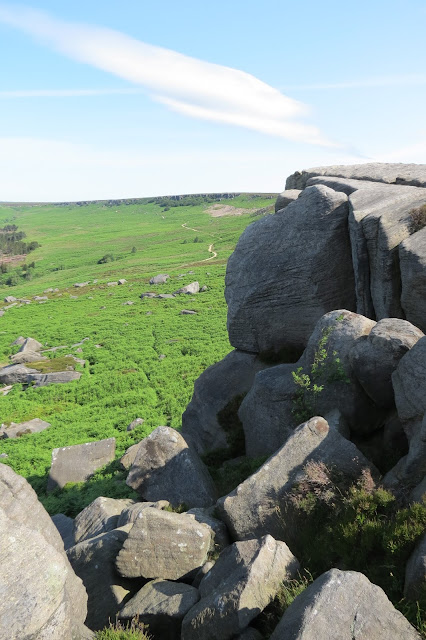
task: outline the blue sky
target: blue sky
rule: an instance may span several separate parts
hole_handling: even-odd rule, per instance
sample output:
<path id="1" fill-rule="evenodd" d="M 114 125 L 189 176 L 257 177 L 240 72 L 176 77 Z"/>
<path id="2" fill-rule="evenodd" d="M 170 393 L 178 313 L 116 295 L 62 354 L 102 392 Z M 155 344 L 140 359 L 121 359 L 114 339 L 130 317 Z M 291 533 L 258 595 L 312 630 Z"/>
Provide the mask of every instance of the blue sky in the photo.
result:
<path id="1" fill-rule="evenodd" d="M 41 0 L 34 4 L 0 2 L 0 201 L 100 199 L 220 191 L 281 191 L 288 173 L 311 166 L 374 161 L 426 163 L 426 89 L 426 0 L 361 0 L 352 4 L 329 0 L 299 3 L 275 0 L 202 3 L 189 0 L 120 0 L 75 0 L 71 3 Z"/>

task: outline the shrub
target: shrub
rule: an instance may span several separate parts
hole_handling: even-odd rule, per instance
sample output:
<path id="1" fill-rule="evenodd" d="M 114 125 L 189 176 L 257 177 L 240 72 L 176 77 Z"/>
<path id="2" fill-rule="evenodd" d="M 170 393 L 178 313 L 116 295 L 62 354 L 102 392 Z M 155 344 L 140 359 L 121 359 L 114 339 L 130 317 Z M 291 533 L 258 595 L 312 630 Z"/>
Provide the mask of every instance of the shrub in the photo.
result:
<path id="1" fill-rule="evenodd" d="M 115 260 L 114 255 L 111 253 L 106 253 L 102 258 L 98 260 L 97 264 L 103 264 L 111 262 Z"/>
<path id="2" fill-rule="evenodd" d="M 420 230 L 426 226 L 426 204 L 425 204 L 417 208 L 412 209 L 409 214 L 411 219 L 410 222 L 410 232 L 414 233 Z"/>
<path id="3" fill-rule="evenodd" d="M 109 627 L 105 627 L 104 629 L 100 630 L 95 633 L 95 640 L 151 640 L 151 637 L 146 632 L 147 627 L 141 623 L 137 619 L 133 619 L 124 626 L 121 622 L 118 621 L 114 624 L 110 623 Z"/>
<path id="4" fill-rule="evenodd" d="M 131 253 L 134 254 L 138 251 L 137 250 L 135 246 L 133 246 L 131 250 Z"/>

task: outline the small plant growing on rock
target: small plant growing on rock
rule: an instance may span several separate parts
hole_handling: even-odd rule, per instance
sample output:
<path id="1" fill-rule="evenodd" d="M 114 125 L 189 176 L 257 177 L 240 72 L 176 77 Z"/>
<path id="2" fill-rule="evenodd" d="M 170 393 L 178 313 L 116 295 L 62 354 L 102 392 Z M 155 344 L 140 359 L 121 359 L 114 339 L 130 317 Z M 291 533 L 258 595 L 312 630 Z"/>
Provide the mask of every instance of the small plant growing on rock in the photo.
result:
<path id="1" fill-rule="evenodd" d="M 318 344 L 309 373 L 304 372 L 302 367 L 298 367 L 292 374 L 293 380 L 297 388 L 296 392 L 294 396 L 292 413 L 297 422 L 304 422 L 316 414 L 317 403 L 319 394 L 323 391 L 325 384 L 340 381 L 348 383 L 350 382 L 344 370 L 337 352 L 334 350 L 330 355 L 327 347 L 329 339 L 334 327 L 332 326 L 323 329 L 321 338 Z M 336 321 L 341 321 L 344 316 L 339 316 Z"/>
<path id="2" fill-rule="evenodd" d="M 105 627 L 105 628 L 96 632 L 95 636 L 95 640 L 152 640 L 152 637 L 146 633 L 147 627 L 138 621 L 138 619 L 133 619 L 125 625 L 118 621 L 114 624 L 110 623 L 109 627 Z"/>
<path id="3" fill-rule="evenodd" d="M 426 227 L 426 204 L 425 204 L 417 208 L 412 209 L 409 214 L 410 216 L 410 232 L 414 233 Z"/>

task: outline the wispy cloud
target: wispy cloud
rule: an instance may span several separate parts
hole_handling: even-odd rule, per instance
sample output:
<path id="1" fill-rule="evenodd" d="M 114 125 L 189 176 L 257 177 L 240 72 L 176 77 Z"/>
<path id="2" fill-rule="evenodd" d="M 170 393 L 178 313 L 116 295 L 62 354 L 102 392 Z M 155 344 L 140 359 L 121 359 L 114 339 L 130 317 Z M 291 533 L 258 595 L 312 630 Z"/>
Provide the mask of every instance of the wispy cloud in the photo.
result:
<path id="1" fill-rule="evenodd" d="M 0 91 L 0 99 L 38 98 L 39 97 L 43 98 L 58 97 L 79 97 L 90 96 L 119 95 L 129 95 L 146 93 L 143 89 L 133 88 L 112 88 L 108 89 L 48 89 L 26 90 Z"/>
<path id="2" fill-rule="evenodd" d="M 295 85 L 290 85 L 283 88 L 283 90 L 328 90 L 351 89 L 376 88 L 386 87 L 407 86 L 418 86 L 426 84 L 426 74 L 407 74 L 401 75 L 380 76 L 336 83 L 318 83 Z"/>
<path id="3" fill-rule="evenodd" d="M 285 95 L 252 75 L 236 69 L 211 63 L 139 41 L 117 31 L 105 28 L 61 21 L 46 13 L 21 6 L 0 5 L 0 21 L 30 34 L 57 51 L 73 59 L 96 67 L 147 89 L 152 97 L 173 110 L 191 117 L 238 126 L 280 137 L 316 145 L 334 147 L 338 146 L 324 136 L 318 128 L 303 121 L 309 112 L 307 106 Z"/>

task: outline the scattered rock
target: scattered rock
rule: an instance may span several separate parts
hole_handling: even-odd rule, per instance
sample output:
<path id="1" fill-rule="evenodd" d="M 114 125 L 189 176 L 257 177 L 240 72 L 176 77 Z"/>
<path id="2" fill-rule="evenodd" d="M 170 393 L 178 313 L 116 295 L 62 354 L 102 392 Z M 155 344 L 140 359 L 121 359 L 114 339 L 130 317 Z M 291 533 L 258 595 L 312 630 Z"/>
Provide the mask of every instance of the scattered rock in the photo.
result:
<path id="1" fill-rule="evenodd" d="M 169 278 L 170 276 L 167 274 L 160 274 L 150 279 L 149 284 L 154 285 L 161 284 L 165 284 Z"/>
<path id="2" fill-rule="evenodd" d="M 318 578 L 304 591 L 298 596 L 286 611 L 271 637 L 271 640 L 361 640 L 420 640 L 419 635 L 400 612 L 395 609 L 381 588 L 373 584 L 361 573 L 332 569 Z"/>
<path id="3" fill-rule="evenodd" d="M 212 480 L 205 466 L 201 461 L 196 452 L 189 448 L 186 442 L 180 433 L 170 427 L 158 427 L 146 438 L 140 444 L 134 461 L 127 478 L 126 483 L 134 489 L 146 500 L 168 499 L 172 505 L 177 506 L 184 503 L 189 507 L 208 507 L 214 504 L 216 497 L 216 491 Z"/>
<path id="4" fill-rule="evenodd" d="M 4 298 L 4 302 L 7 303 L 12 303 L 17 302 L 17 298 L 13 296 L 7 296 Z"/>
<path id="5" fill-rule="evenodd" d="M 5 439 L 10 438 L 17 438 L 23 435 L 35 433 L 42 431 L 51 426 L 51 424 L 38 418 L 33 419 L 22 423 L 17 424 L 13 422 L 8 426 L 0 428 L 0 437 Z"/>
<path id="6" fill-rule="evenodd" d="M 88 280 L 87 282 L 77 283 L 74 284 L 74 287 L 77 288 L 85 287 L 85 286 L 89 285 L 90 282 Z"/>
<path id="7" fill-rule="evenodd" d="M 107 286 L 111 287 L 112 286 L 117 286 L 118 284 L 118 282 L 116 281 L 112 281 L 114 282 L 107 282 Z"/>
<path id="8" fill-rule="evenodd" d="M 118 280 L 118 285 L 123 285 L 127 283 L 127 280 L 123 278 Z"/>
<path id="9" fill-rule="evenodd" d="M 130 306 L 134 304 L 134 302 L 132 301 L 126 301 L 128 302 L 124 302 L 123 305 L 125 305 Z"/>
<path id="10" fill-rule="evenodd" d="M 0 370 L 0 384 L 11 385 L 18 383 L 25 384 L 29 382 L 30 375 L 37 374 L 37 370 L 29 368 L 23 365 L 19 364 L 15 364 L 13 365 L 9 365 L 1 369 Z"/>
<path id="11" fill-rule="evenodd" d="M 48 299 L 48 297 L 46 296 L 35 296 L 34 295 L 33 300 L 38 301 L 47 301 Z"/>
<path id="12" fill-rule="evenodd" d="M 135 419 L 128 425 L 126 430 L 128 431 L 132 431 L 133 430 L 137 427 L 141 426 L 141 425 L 146 421 L 142 418 L 139 417 Z"/>
<path id="13" fill-rule="evenodd" d="M 32 386 L 36 388 L 46 386 L 50 384 L 58 384 L 67 383 L 72 381 L 79 380 L 82 374 L 80 372 L 72 371 L 63 371 L 61 372 L 57 372 L 45 374 L 35 373 L 30 373 L 27 380 L 28 383 L 32 384 Z"/>
<path id="14" fill-rule="evenodd" d="M 173 293 L 176 295 L 183 294 L 194 294 L 199 292 L 200 286 L 199 288 L 199 283 L 196 281 L 194 282 L 182 287 Z"/>
<path id="15" fill-rule="evenodd" d="M 180 311 L 180 315 L 195 315 L 198 313 L 196 312 L 197 311 L 184 309 Z"/>
<path id="16" fill-rule="evenodd" d="M 58 487 L 62 488 L 69 482 L 83 482 L 99 468 L 115 459 L 115 437 L 103 440 L 65 447 L 52 450 L 52 461 L 48 479 L 47 490 L 49 492 Z"/>
<path id="17" fill-rule="evenodd" d="M 200 292 L 204 292 L 208 291 L 208 287 L 205 285 L 200 288 Z"/>

